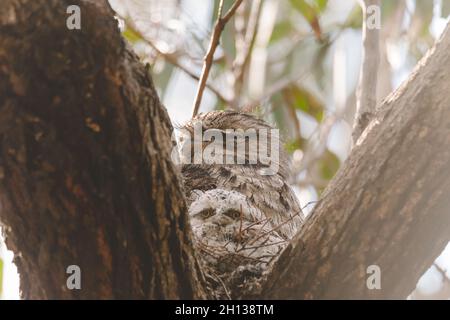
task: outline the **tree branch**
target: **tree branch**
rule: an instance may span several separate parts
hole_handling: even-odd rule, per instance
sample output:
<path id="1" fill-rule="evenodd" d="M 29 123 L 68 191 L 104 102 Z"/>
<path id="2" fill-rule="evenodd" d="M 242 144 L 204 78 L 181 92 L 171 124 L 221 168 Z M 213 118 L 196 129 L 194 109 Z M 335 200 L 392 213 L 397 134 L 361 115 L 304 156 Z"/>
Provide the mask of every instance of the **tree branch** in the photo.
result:
<path id="1" fill-rule="evenodd" d="M 377 104 L 377 90 L 378 68 L 380 59 L 379 44 L 379 28 L 372 26 L 371 28 L 368 24 L 369 17 L 368 14 L 368 8 L 377 8 L 381 11 L 380 4 L 380 0 L 360 0 L 363 10 L 364 19 L 363 20 L 363 61 L 360 74 L 356 112 L 355 116 L 353 134 L 353 141 L 355 143 L 374 115 Z"/>
<path id="2" fill-rule="evenodd" d="M 248 65 L 258 29 L 258 25 L 261 11 L 262 4 L 262 0 L 252 0 L 249 17 L 245 33 L 240 41 L 236 43 L 236 51 L 237 51 L 235 59 L 233 62 L 233 73 L 234 101 L 233 105 L 239 106 L 239 102 L 243 84 L 245 71 Z"/>
<path id="3" fill-rule="evenodd" d="M 347 160 L 325 191 L 321 200 L 302 229 L 276 263 L 262 291 L 265 298 L 313 299 L 384 298 L 405 298 L 411 293 L 420 277 L 442 251 L 450 239 L 450 198 L 450 107 L 443 94 L 450 91 L 450 75 L 444 66 L 450 65 L 450 26 L 447 26 L 442 38 L 420 63 L 407 82 L 387 99 L 361 137 Z M 381 271 L 381 290 L 369 290 L 366 285 L 367 269 L 371 265 L 378 265 Z"/>
<path id="4" fill-rule="evenodd" d="M 202 274 L 195 257 L 180 179 L 171 161 L 170 120 L 158 99 L 150 77 L 135 55 L 128 51 L 112 16 L 88 0 L 3 0 L 0 4 L 0 216 L 8 247 L 15 252 L 24 298 L 205 298 Z M 412 291 L 418 279 L 447 244 L 450 232 L 450 166 L 450 107 L 443 94 L 450 91 L 450 75 L 444 67 L 450 65 L 450 31 L 448 26 L 442 39 L 421 63 L 408 82 L 387 99 L 358 141 L 346 163 L 325 191 L 322 199 L 302 229 L 278 260 L 263 286 L 261 298 L 404 298 Z M 69 31 L 65 25 L 66 8 L 70 4 L 80 5 L 83 13 L 82 30 Z M 66 286 L 66 267 L 73 264 L 80 265 L 82 272 L 82 291 L 69 291 Z M 368 290 L 366 268 L 374 264 L 381 268 L 381 290 Z"/>
<path id="5" fill-rule="evenodd" d="M 182 71 L 195 80 L 200 80 L 200 77 L 192 71 L 186 67 L 173 55 L 166 53 L 161 50 L 149 39 L 140 32 L 130 20 L 123 17 L 116 13 L 116 17 L 117 16 L 122 19 L 126 22 L 128 28 L 129 28 L 143 40 L 154 50 L 168 62 L 176 67 Z M 210 83 L 206 83 L 205 86 L 213 93 L 223 102 L 228 104 L 231 103 L 230 99 L 226 98 L 223 94 Z"/>
<path id="6" fill-rule="evenodd" d="M 226 14 L 222 17 L 223 6 L 224 4 L 224 0 L 220 0 L 218 11 L 218 16 L 211 38 L 209 47 L 207 52 L 204 58 L 204 62 L 196 95 L 193 106 L 193 111 L 192 116 L 194 117 L 198 113 L 200 106 L 203 94 L 207 80 L 213 61 L 215 51 L 219 43 L 221 34 L 226 24 L 230 19 L 236 11 L 239 6 L 242 2 L 242 0 L 236 0 L 232 6 Z"/>

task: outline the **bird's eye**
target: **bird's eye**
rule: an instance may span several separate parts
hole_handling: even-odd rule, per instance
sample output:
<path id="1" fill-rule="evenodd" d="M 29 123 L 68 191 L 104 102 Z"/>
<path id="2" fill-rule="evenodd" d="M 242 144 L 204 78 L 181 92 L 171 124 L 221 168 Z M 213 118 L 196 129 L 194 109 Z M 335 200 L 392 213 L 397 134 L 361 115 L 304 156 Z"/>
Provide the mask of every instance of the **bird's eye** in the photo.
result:
<path id="1" fill-rule="evenodd" d="M 211 208 L 203 210 L 198 214 L 201 216 L 201 217 L 205 219 L 210 217 L 214 215 L 215 214 L 215 210 Z"/>
<path id="2" fill-rule="evenodd" d="M 241 217 L 241 213 L 239 211 L 232 209 L 230 209 L 225 212 L 224 211 L 224 215 L 225 215 L 233 219 L 239 219 Z"/>

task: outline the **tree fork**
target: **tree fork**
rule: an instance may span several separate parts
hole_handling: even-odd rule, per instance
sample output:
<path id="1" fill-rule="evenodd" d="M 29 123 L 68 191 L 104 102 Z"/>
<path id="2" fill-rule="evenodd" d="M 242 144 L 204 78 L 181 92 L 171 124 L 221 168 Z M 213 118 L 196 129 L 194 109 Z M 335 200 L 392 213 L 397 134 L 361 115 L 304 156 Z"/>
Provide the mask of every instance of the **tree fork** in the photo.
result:
<path id="1" fill-rule="evenodd" d="M 193 249 L 180 178 L 170 159 L 172 129 L 166 112 L 159 102 L 150 77 L 135 55 L 127 49 L 108 7 L 96 1 L 30 0 L 2 0 L 0 6 L 0 216 L 6 234 L 8 247 L 15 252 L 24 298 L 129 298 L 140 299 L 163 298 L 206 298 L 201 272 Z M 450 32 L 447 28 L 440 42 L 403 87 L 388 99 L 360 138 L 349 158 L 328 187 L 312 215 L 270 272 L 263 286 L 262 298 L 404 298 L 411 292 L 420 276 L 449 241 L 450 173 L 450 107 L 444 94 L 450 90 L 450 75 L 446 66 L 450 65 Z M 70 292 L 66 286 L 66 267 L 79 264 L 82 272 L 82 290 Z M 66 29 L 66 7 L 74 4 L 82 7 L 82 30 Z M 381 268 L 381 290 L 368 290 L 366 285 L 367 269 L 372 264 Z"/>

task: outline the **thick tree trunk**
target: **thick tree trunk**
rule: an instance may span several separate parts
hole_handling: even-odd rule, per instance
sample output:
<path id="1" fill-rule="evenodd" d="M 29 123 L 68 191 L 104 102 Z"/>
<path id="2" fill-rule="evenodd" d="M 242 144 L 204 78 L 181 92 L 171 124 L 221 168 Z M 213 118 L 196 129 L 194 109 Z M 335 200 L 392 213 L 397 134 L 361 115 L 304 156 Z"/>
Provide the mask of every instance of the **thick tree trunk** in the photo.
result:
<path id="1" fill-rule="evenodd" d="M 384 102 L 377 117 L 371 122 L 347 160 L 324 194 L 322 199 L 300 233 L 279 260 L 266 284 L 265 298 L 310 298 L 314 299 L 379 298 L 405 298 L 411 293 L 420 277 L 442 251 L 450 238 L 450 104 L 447 94 L 450 90 L 450 30 L 448 26 L 441 41 L 431 55 L 423 59 L 409 80 Z M 377 265 L 381 271 L 381 290 L 369 290 L 366 284 L 369 275 L 366 269 L 371 265 Z"/>
<path id="2" fill-rule="evenodd" d="M 1 0 L 0 5 L 0 219 L 5 229 L 8 247 L 15 252 L 24 298 L 205 298 L 202 279 L 193 248 L 180 179 L 171 161 L 170 122 L 156 95 L 151 79 L 136 57 L 126 49 L 109 8 L 99 1 L 65 0 Z M 450 89 L 450 33 L 447 29 L 444 39 L 409 82 L 386 102 L 378 116 L 362 136 L 350 157 L 326 191 L 323 198 L 304 228 L 284 253 L 268 277 L 263 294 L 264 298 L 348 298 L 405 297 L 413 289 L 418 278 L 440 252 L 450 237 L 450 166 L 450 107 L 446 94 Z M 71 31 L 66 28 L 66 7 L 77 3 L 82 9 L 82 29 Z M 69 291 L 66 286 L 66 267 L 75 264 L 82 269 L 82 290 Z M 381 268 L 381 290 L 368 290 L 366 286 L 366 268 L 374 264 Z"/>
<path id="3" fill-rule="evenodd" d="M 16 253 L 15 259 L 21 278 L 21 289 L 24 298 L 189 298 L 202 297 L 187 219 L 185 203 L 177 174 L 171 161 L 171 125 L 165 110 L 160 103 L 150 77 L 134 55 L 126 49 L 111 10 L 100 1 L 24 0 L 1 0 L 0 8 L 0 219 L 5 229 L 8 247 Z M 69 291 L 66 286 L 66 267 L 77 264 L 81 269 L 82 290 Z M 67 7 L 72 4 L 79 5 L 82 13 L 81 30 L 70 30 L 66 27 Z"/>

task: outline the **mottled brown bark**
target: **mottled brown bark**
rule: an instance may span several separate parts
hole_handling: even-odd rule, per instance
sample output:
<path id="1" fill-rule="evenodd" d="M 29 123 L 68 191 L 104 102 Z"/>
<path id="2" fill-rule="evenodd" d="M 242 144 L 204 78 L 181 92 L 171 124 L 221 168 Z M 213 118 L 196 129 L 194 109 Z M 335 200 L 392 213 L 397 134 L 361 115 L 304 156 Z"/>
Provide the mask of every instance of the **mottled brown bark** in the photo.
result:
<path id="1" fill-rule="evenodd" d="M 364 132 L 350 156 L 325 192 L 322 199 L 301 232 L 282 255 L 265 285 L 265 298 L 313 299 L 380 298 L 406 298 L 413 289 L 419 278 L 443 249 L 450 238 L 450 103 L 448 97 L 450 90 L 450 30 L 448 26 L 442 39 L 430 56 L 425 58 L 408 81 L 384 102 L 378 115 Z M 366 283 L 368 276 L 366 270 L 369 265 L 378 265 L 381 270 L 381 290 L 368 290 Z"/>
<path id="2" fill-rule="evenodd" d="M 126 47 L 109 7 L 100 1 L 28 0 L 1 0 L 0 8 L 0 219 L 5 229 L 7 244 L 16 254 L 15 260 L 21 277 L 21 289 L 24 298 L 195 298 L 203 296 L 187 223 L 185 203 L 177 174 L 170 158 L 172 128 L 165 110 L 160 103 L 150 77 L 138 60 Z M 70 291 L 66 287 L 66 267 L 73 264 L 80 265 L 82 274 L 82 290 Z M 82 14 L 82 29 L 70 31 L 66 28 L 67 6 L 80 5 Z"/>

